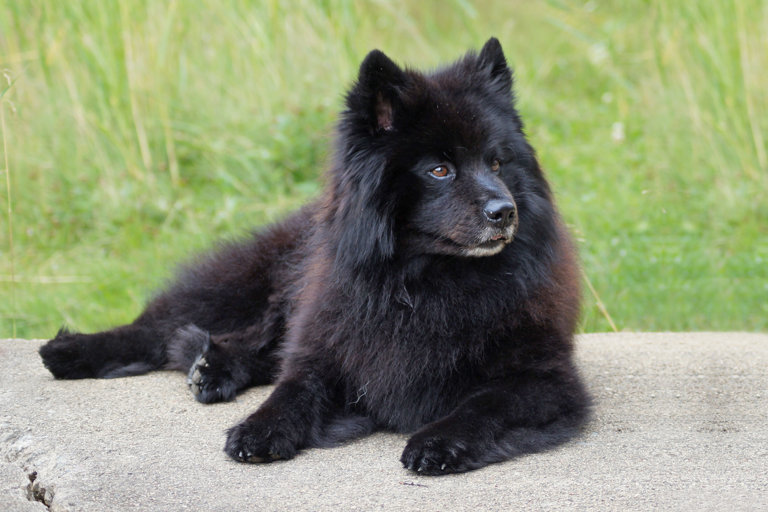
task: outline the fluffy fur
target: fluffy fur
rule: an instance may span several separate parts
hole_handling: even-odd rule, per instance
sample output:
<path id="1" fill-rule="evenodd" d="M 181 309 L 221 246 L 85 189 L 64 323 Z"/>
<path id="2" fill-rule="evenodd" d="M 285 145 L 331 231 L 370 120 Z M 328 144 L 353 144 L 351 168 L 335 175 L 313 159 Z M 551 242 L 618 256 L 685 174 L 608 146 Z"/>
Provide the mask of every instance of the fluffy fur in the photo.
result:
<path id="1" fill-rule="evenodd" d="M 273 393 L 256 412 L 228 431 L 225 450 L 235 461 L 258 462 L 292 458 L 301 449 L 331 445 L 381 429 L 412 433 L 400 460 L 408 469 L 431 475 L 467 471 L 523 453 L 549 448 L 570 438 L 587 416 L 588 398 L 572 362 L 572 335 L 578 315 L 579 289 L 575 254 L 514 106 L 511 73 L 497 39 L 489 39 L 479 54 L 471 53 L 451 65 L 428 74 L 402 69 L 377 50 L 364 59 L 339 124 L 336 149 L 323 196 L 287 218 L 241 242 L 224 245 L 181 271 L 174 285 L 154 298 L 134 323 L 96 334 L 62 332 L 40 349 L 44 363 L 56 378 L 110 378 L 168 368 L 188 372 L 188 383 L 199 402 L 227 401 L 248 386 L 277 382 Z"/>

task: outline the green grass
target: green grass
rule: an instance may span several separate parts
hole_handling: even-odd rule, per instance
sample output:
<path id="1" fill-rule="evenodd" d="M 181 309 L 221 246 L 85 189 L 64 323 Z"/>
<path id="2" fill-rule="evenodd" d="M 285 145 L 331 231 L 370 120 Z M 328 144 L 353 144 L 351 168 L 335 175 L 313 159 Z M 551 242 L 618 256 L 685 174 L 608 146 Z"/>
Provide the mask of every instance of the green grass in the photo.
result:
<path id="1" fill-rule="evenodd" d="M 585 273 L 604 308 L 585 285 L 584 331 L 617 329 L 628 330 L 765 330 L 768 326 L 768 92 L 768 4 L 763 1 L 499 2 L 315 1 L 98 1 L 74 2 L 9 0 L 0 11 L 0 109 L 2 113 L 0 197 L 0 337 L 50 337 L 62 323 L 83 331 L 130 321 L 178 262 L 217 239 L 243 234 L 249 227 L 274 220 L 318 192 L 335 116 L 362 57 L 376 46 L 399 62 L 428 68 L 453 59 L 496 34 L 516 71 L 519 106 L 567 221 L 577 235 Z"/>

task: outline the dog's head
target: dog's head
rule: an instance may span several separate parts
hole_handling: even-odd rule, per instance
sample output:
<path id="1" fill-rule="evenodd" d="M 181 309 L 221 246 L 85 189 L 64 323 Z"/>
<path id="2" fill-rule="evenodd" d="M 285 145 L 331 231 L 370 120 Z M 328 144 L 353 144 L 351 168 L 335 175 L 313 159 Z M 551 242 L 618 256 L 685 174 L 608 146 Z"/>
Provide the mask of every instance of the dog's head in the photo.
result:
<path id="1" fill-rule="evenodd" d="M 340 123 L 338 152 L 330 180 L 335 207 L 333 213 L 340 241 L 336 258 L 354 265 L 373 259 L 386 260 L 398 254 L 445 254 L 473 258 L 497 255 L 522 236 L 535 236 L 537 219 L 551 217 L 550 193 L 532 149 L 523 135 L 522 124 L 514 106 L 511 73 L 498 40 L 491 38 L 478 54 L 470 53 L 450 66 L 428 74 L 402 69 L 377 49 L 370 53 L 361 65 L 358 81 L 347 96 L 347 108 Z"/>

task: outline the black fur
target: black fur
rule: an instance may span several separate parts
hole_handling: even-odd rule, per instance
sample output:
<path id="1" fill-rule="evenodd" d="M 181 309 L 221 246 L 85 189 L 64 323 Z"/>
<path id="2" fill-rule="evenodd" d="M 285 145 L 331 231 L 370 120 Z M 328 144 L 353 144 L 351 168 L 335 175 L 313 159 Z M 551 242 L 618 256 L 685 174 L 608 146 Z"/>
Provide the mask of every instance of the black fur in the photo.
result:
<path id="1" fill-rule="evenodd" d="M 373 50 L 363 62 L 339 123 L 336 152 L 322 197 L 281 222 L 240 243 L 225 245 L 182 271 L 174 285 L 156 297 L 132 324 L 92 335 L 61 332 L 39 350 L 45 364 L 56 378 L 118 377 L 159 369 L 183 370 L 198 401 L 228 400 L 245 387 L 277 381 L 275 391 L 255 413 L 228 431 L 225 451 L 236 460 L 251 462 L 292 458 L 300 449 L 331 445 L 381 429 L 413 433 L 400 459 L 408 469 L 431 475 L 467 471 L 523 453 L 549 448 L 570 438 L 587 416 L 588 398 L 572 362 L 572 335 L 578 315 L 579 287 L 574 251 L 553 204 L 552 197 L 514 106 L 511 73 L 497 39 L 490 39 L 479 54 L 471 53 L 450 66 L 429 74 L 401 69 L 381 52 Z"/>

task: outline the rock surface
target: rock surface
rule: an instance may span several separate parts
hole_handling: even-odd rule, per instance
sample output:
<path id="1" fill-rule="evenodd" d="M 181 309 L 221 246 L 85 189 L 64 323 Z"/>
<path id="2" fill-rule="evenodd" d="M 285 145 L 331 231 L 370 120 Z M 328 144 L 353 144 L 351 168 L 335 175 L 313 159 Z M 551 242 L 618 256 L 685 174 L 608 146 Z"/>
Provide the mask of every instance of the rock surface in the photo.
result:
<path id="1" fill-rule="evenodd" d="M 269 388 L 252 389 L 228 404 L 201 405 L 194 400 L 181 373 L 160 372 L 138 377 L 109 380 L 54 381 L 36 354 L 40 341 L 0 340 L 0 511 L 243 510 L 687 510 L 768 510 L 768 334 L 732 333 L 640 334 L 588 334 L 578 338 L 578 358 L 585 378 L 597 401 L 593 420 L 581 437 L 550 452 L 531 455 L 470 473 L 436 478 L 420 477 L 403 469 L 398 460 L 407 437 L 381 433 L 338 448 L 307 450 L 291 461 L 262 465 L 244 465 L 229 460 L 222 451 L 226 428 L 253 411 L 269 392 Z"/>

